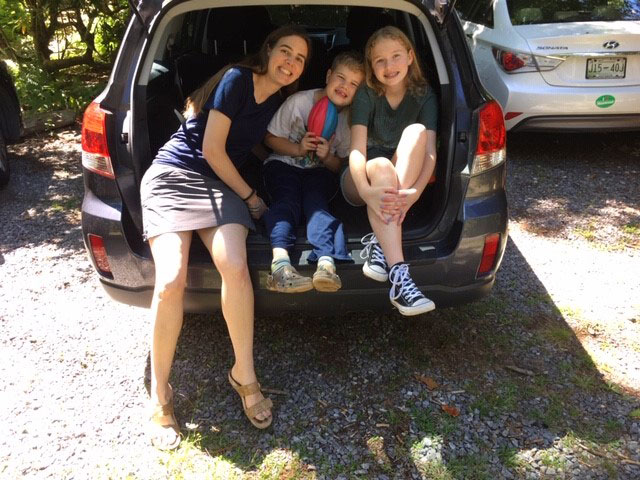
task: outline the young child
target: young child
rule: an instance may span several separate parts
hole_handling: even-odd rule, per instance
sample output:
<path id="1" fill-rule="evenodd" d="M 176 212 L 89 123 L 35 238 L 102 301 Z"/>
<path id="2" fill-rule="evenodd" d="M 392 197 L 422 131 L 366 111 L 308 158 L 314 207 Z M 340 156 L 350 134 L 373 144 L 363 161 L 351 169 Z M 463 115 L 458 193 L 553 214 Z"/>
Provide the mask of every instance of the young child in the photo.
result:
<path id="1" fill-rule="evenodd" d="M 358 52 L 345 52 L 336 56 L 326 75 L 326 88 L 299 92 L 288 98 L 271 120 L 265 142 L 274 152 L 265 160 L 264 177 L 266 189 L 271 198 L 271 206 L 264 216 L 273 251 L 271 271 L 267 281 L 267 288 L 274 291 L 289 293 L 303 292 L 314 288 L 319 291 L 334 292 L 341 288 L 341 280 L 336 273 L 335 260 L 350 261 L 342 223 L 329 212 L 328 203 L 337 190 L 336 174 L 349 153 L 350 139 L 347 111 L 364 76 L 363 58 Z M 306 125 L 309 113 L 315 103 L 326 95 L 339 111 L 337 129 L 332 138 L 327 139 L 316 136 L 307 131 Z M 307 259 L 318 264 L 313 279 L 300 275 L 290 263 L 289 252 L 296 239 L 296 230 L 303 216 L 306 220 L 307 237 L 314 249 Z"/>
<path id="2" fill-rule="evenodd" d="M 404 315 L 416 315 L 435 309 L 435 304 L 420 292 L 409 274 L 409 265 L 405 263 L 402 248 L 402 224 L 407 212 L 420 197 L 434 170 L 436 157 L 437 99 L 429 87 L 418 63 L 413 46 L 405 34 L 396 27 L 388 26 L 376 31 L 369 39 L 365 47 L 365 61 L 366 83 L 356 94 L 351 111 L 351 149 L 348 169 L 342 174 L 341 187 L 346 200 L 354 206 L 366 204 L 368 217 L 374 232 L 363 237 L 362 242 L 365 246 L 362 255 L 366 260 L 363 266 L 363 273 L 374 280 L 391 282 L 390 301 Z"/>

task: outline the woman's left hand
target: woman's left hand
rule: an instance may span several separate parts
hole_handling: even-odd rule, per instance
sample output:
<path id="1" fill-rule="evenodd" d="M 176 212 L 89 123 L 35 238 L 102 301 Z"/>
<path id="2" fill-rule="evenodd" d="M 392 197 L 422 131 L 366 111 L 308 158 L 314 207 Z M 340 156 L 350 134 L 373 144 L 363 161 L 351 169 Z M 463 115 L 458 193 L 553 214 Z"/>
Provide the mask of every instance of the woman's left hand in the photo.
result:
<path id="1" fill-rule="evenodd" d="M 393 217 L 391 221 L 396 221 L 397 225 L 401 225 L 405 218 L 408 211 L 419 198 L 421 196 L 415 188 L 410 188 L 408 189 L 402 189 L 398 190 L 398 194 L 404 194 L 403 201 L 398 203 L 399 204 L 395 206 L 395 210 L 391 213 L 393 213 Z"/>
<path id="2" fill-rule="evenodd" d="M 268 209 L 264 201 L 256 194 L 255 194 L 246 202 L 250 213 L 253 219 L 259 219 Z"/>

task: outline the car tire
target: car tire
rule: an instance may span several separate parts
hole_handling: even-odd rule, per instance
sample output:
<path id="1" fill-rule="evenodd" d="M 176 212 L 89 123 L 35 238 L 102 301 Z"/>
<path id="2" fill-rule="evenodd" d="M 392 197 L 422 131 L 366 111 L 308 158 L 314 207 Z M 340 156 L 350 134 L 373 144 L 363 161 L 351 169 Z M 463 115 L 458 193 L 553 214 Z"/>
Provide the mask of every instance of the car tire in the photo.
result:
<path id="1" fill-rule="evenodd" d="M 3 135 L 0 130 L 0 187 L 5 186 L 9 181 L 10 174 L 10 170 L 7 149 L 5 140 Z"/>

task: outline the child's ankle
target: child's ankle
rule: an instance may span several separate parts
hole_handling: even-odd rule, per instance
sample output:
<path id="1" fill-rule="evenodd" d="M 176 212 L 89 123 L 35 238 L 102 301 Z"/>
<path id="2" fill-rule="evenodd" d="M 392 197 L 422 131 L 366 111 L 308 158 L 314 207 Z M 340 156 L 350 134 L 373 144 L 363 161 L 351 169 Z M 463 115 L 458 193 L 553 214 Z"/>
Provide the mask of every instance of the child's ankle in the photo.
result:
<path id="1" fill-rule="evenodd" d="M 322 256 L 318 259 L 317 268 L 326 267 L 330 268 L 331 270 L 335 271 L 335 263 L 334 259 L 330 256 Z"/>
<path id="2" fill-rule="evenodd" d="M 279 258 L 274 258 L 271 263 L 271 273 L 275 272 L 284 266 L 289 265 L 291 265 L 289 257 L 277 257 Z"/>

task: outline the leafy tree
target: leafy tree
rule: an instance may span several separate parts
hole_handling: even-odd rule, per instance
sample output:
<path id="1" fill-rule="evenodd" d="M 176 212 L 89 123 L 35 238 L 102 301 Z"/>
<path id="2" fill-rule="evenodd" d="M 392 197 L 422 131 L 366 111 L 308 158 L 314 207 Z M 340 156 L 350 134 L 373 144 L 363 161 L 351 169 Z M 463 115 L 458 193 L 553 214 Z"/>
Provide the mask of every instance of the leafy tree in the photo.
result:
<path id="1" fill-rule="evenodd" d="M 122 35 L 129 12 L 127 0 L 0 0 L 0 56 L 14 60 L 20 64 L 32 63 L 34 58 L 39 66 L 47 72 L 55 72 L 78 65 L 94 65 L 98 63 L 107 64 L 111 62 L 115 53 L 117 42 Z"/>

